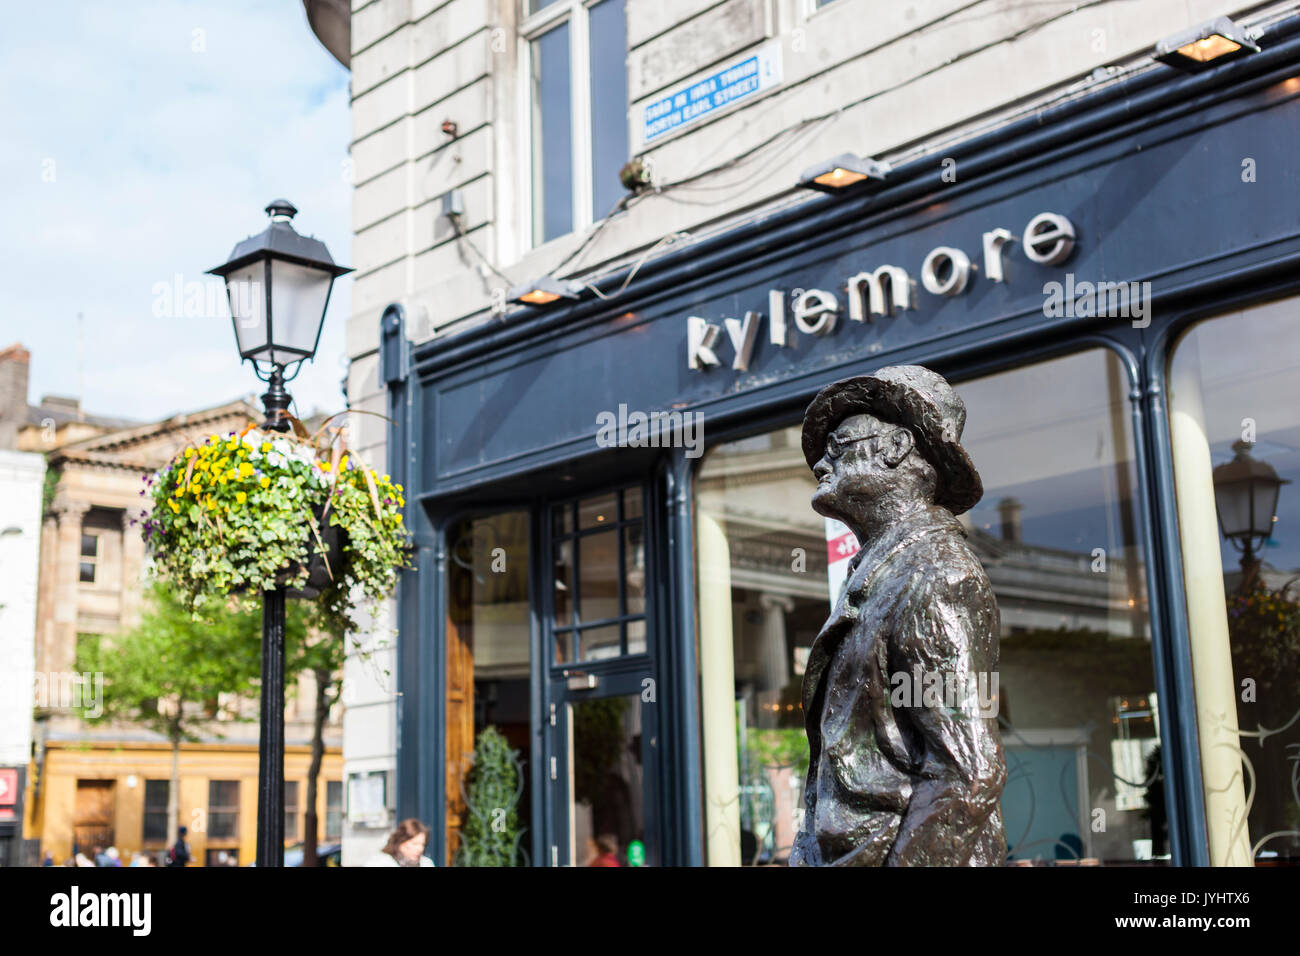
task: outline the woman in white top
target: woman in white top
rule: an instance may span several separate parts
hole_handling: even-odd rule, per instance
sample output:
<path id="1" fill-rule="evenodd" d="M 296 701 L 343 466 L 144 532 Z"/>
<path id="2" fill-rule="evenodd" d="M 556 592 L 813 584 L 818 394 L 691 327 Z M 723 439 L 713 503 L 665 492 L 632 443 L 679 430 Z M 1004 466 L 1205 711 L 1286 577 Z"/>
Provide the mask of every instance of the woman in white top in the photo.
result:
<path id="1" fill-rule="evenodd" d="M 363 866 L 370 867 L 435 867 L 433 860 L 424 854 L 428 838 L 429 828 L 415 817 L 401 821 L 391 834 L 383 850 L 370 858 Z"/>

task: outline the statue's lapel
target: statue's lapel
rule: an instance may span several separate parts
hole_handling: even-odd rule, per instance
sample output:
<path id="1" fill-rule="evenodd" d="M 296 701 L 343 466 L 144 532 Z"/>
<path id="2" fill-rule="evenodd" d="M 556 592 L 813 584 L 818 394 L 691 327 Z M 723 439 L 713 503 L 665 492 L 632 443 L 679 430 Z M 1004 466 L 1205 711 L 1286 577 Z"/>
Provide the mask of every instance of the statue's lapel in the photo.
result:
<path id="1" fill-rule="evenodd" d="M 810 728 L 815 728 L 820 717 L 817 703 L 825 670 L 840 643 L 852 630 L 864 607 L 873 577 L 892 555 L 923 537 L 933 530 L 946 528 L 956 523 L 949 515 L 930 512 L 910 521 L 899 522 L 867 548 L 860 550 L 851 560 L 846 582 L 830 616 L 812 645 L 804 678 L 802 697 L 806 722 Z"/>

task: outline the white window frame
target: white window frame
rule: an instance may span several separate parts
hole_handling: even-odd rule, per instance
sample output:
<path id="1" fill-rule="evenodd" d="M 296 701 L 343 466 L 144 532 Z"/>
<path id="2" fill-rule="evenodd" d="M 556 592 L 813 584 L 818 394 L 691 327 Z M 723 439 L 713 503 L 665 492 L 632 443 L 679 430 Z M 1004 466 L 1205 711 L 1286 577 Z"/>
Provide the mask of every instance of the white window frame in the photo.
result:
<path id="1" fill-rule="evenodd" d="M 532 0 L 520 0 L 522 8 L 518 38 L 518 62 L 522 64 L 519 126 L 526 144 L 526 249 L 535 249 L 565 237 L 557 235 L 548 240 L 538 240 L 536 218 L 535 154 L 532 77 L 532 44 L 544 33 L 567 22 L 570 30 L 569 41 L 573 190 L 572 228 L 568 236 L 583 233 L 597 221 L 593 207 L 592 132 L 589 17 L 591 9 L 603 0 L 557 0 L 534 14 L 526 14 Z M 629 117 L 628 143 L 632 142 Z M 629 0 L 624 0 L 625 17 Z M 609 210 L 601 210 L 602 219 Z M 626 37 L 624 54 L 626 71 Z"/>

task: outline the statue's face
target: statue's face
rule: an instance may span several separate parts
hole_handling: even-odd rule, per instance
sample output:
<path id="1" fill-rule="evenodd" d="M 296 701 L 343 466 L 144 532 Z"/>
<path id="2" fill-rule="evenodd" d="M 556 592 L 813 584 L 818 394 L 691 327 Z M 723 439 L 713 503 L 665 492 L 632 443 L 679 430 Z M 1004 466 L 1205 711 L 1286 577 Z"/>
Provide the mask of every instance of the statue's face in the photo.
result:
<path id="1" fill-rule="evenodd" d="M 868 414 L 860 414 L 846 418 L 828 434 L 823 456 L 812 469 L 819 484 L 812 498 L 812 507 L 820 514 L 838 519 L 852 525 L 854 516 L 866 505 L 879 496 L 892 484 L 893 467 L 888 459 L 889 448 L 895 445 L 892 439 L 901 429 Z"/>

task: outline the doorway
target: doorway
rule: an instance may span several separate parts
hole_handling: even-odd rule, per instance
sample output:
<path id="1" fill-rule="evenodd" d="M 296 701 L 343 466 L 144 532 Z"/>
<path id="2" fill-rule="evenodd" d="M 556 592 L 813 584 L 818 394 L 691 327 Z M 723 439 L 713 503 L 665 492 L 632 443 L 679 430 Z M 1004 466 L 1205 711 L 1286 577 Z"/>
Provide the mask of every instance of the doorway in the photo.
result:
<path id="1" fill-rule="evenodd" d="M 636 672 L 602 678 L 591 672 L 572 670 L 555 686 L 552 779 L 554 818 L 552 822 L 552 866 L 655 866 L 658 862 L 656 774 L 658 749 L 658 712 L 651 691 L 653 679 Z"/>
<path id="2" fill-rule="evenodd" d="M 114 844 L 114 780 L 79 779 L 77 783 L 74 812 L 74 844 L 79 851 L 90 851 L 97 847 L 104 849 Z"/>
<path id="3" fill-rule="evenodd" d="M 642 866 L 659 864 L 658 811 L 659 718 L 655 680 L 655 626 L 648 550 L 646 488 L 636 483 L 545 504 L 542 523 L 550 569 L 543 598 L 544 650 L 547 660 L 549 780 L 549 862 L 555 866 Z"/>

